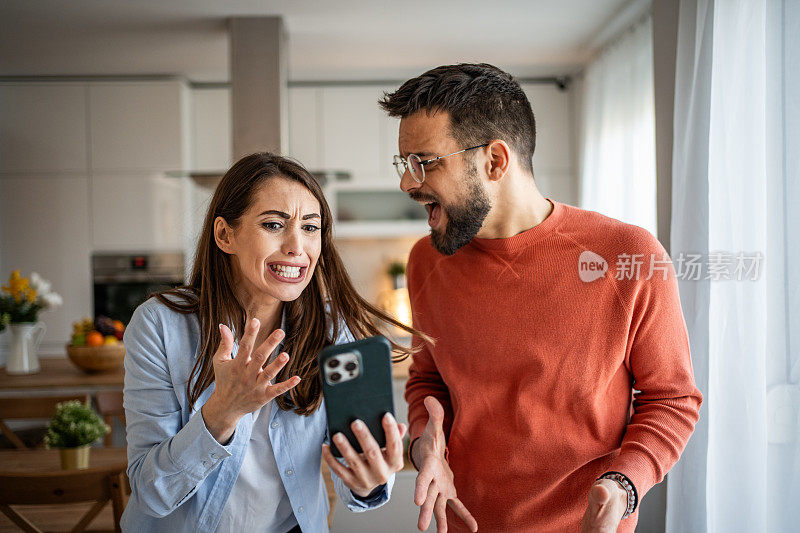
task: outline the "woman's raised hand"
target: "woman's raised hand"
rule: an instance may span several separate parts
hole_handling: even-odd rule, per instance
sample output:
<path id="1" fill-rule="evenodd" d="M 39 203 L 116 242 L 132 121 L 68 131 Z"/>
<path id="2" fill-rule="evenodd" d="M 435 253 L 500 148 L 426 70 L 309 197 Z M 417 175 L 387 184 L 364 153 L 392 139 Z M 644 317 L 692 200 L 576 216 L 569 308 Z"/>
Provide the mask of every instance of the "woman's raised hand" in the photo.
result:
<path id="1" fill-rule="evenodd" d="M 227 444 L 234 432 L 236 426 L 241 417 L 261 407 L 271 400 L 296 386 L 300 381 L 299 376 L 293 376 L 285 381 L 274 384 L 270 383 L 290 358 L 284 351 L 268 365 L 264 366 L 268 358 L 284 337 L 284 332 L 279 329 L 274 331 L 261 345 L 254 349 L 254 345 L 260 326 L 258 319 L 253 318 L 247 323 L 236 357 L 232 358 L 233 334 L 227 326 L 220 324 L 221 343 L 213 357 L 213 365 L 215 376 L 215 389 L 202 408 L 202 415 L 208 430 L 217 441 L 223 444 Z"/>

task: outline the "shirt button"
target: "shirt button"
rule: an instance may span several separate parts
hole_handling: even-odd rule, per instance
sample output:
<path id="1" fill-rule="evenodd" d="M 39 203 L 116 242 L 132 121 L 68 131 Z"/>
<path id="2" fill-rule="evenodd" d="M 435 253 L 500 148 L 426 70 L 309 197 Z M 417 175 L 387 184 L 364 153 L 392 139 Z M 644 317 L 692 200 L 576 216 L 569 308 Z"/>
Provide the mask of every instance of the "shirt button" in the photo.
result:
<path id="1" fill-rule="evenodd" d="M 298 509 L 299 514 L 304 512 L 304 507 L 300 506 Z"/>
<path id="2" fill-rule="evenodd" d="M 294 473 L 292 469 L 287 469 L 286 472 L 286 474 L 291 476 Z"/>
<path id="3" fill-rule="evenodd" d="M 271 427 L 274 429 L 278 428 L 279 424 L 276 420 L 275 423 L 274 421 L 271 425 Z"/>
<path id="4" fill-rule="evenodd" d="M 208 467 L 208 461 L 203 461 L 202 464 L 204 467 Z"/>
<path id="5" fill-rule="evenodd" d="M 210 455 L 211 459 L 217 459 L 217 454 L 213 453 Z"/>

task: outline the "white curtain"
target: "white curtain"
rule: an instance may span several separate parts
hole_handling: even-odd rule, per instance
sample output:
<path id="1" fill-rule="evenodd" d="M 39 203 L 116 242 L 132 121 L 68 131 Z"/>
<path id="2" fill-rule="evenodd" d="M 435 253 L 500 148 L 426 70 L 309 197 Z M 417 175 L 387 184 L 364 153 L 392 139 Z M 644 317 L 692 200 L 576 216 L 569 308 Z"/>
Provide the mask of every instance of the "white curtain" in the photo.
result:
<path id="1" fill-rule="evenodd" d="M 800 530 L 800 268 L 800 161 L 797 150 L 800 138 L 800 2 L 789 0 L 684 0 L 680 2 L 674 124 L 672 247 L 691 344 L 696 381 L 704 396 L 700 421 L 681 459 L 667 477 L 667 532 L 787 532 Z M 680 276 L 681 257 L 702 254 L 704 270 L 700 280 Z M 741 256 L 757 269 L 744 274 L 737 270 Z"/>
<path id="2" fill-rule="evenodd" d="M 611 217 L 643 227 L 656 235 L 655 125 L 654 118 L 652 32 L 652 19 L 647 17 L 604 49 L 586 69 L 582 115 L 581 207 L 599 212 Z"/>

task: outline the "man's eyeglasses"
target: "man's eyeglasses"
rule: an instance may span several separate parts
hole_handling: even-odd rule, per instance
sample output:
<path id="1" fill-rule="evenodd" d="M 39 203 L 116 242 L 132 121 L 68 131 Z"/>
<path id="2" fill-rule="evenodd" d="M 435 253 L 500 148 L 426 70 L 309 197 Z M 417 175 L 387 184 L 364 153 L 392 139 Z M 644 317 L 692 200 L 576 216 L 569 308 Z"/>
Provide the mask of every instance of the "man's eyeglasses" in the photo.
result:
<path id="1" fill-rule="evenodd" d="M 416 154 L 409 154 L 406 159 L 400 155 L 394 155 L 393 160 L 393 164 L 400 178 L 402 178 L 407 169 L 415 181 L 421 184 L 425 179 L 425 172 L 424 165 L 432 163 L 444 158 L 471 150 L 487 146 L 491 143 L 485 143 L 483 144 L 464 149 L 448 154 L 429 159 L 423 160 Z"/>

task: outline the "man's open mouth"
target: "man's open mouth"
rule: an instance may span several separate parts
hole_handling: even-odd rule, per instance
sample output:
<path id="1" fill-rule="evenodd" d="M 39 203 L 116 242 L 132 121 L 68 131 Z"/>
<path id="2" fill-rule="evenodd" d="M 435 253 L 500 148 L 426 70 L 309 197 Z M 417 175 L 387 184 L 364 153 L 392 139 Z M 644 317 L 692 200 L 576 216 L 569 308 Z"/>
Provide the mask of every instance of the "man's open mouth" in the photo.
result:
<path id="1" fill-rule="evenodd" d="M 430 202 L 425 204 L 425 207 L 428 212 L 428 220 L 429 226 L 433 227 L 437 226 L 441 218 L 442 209 L 440 204 L 436 202 Z"/>

